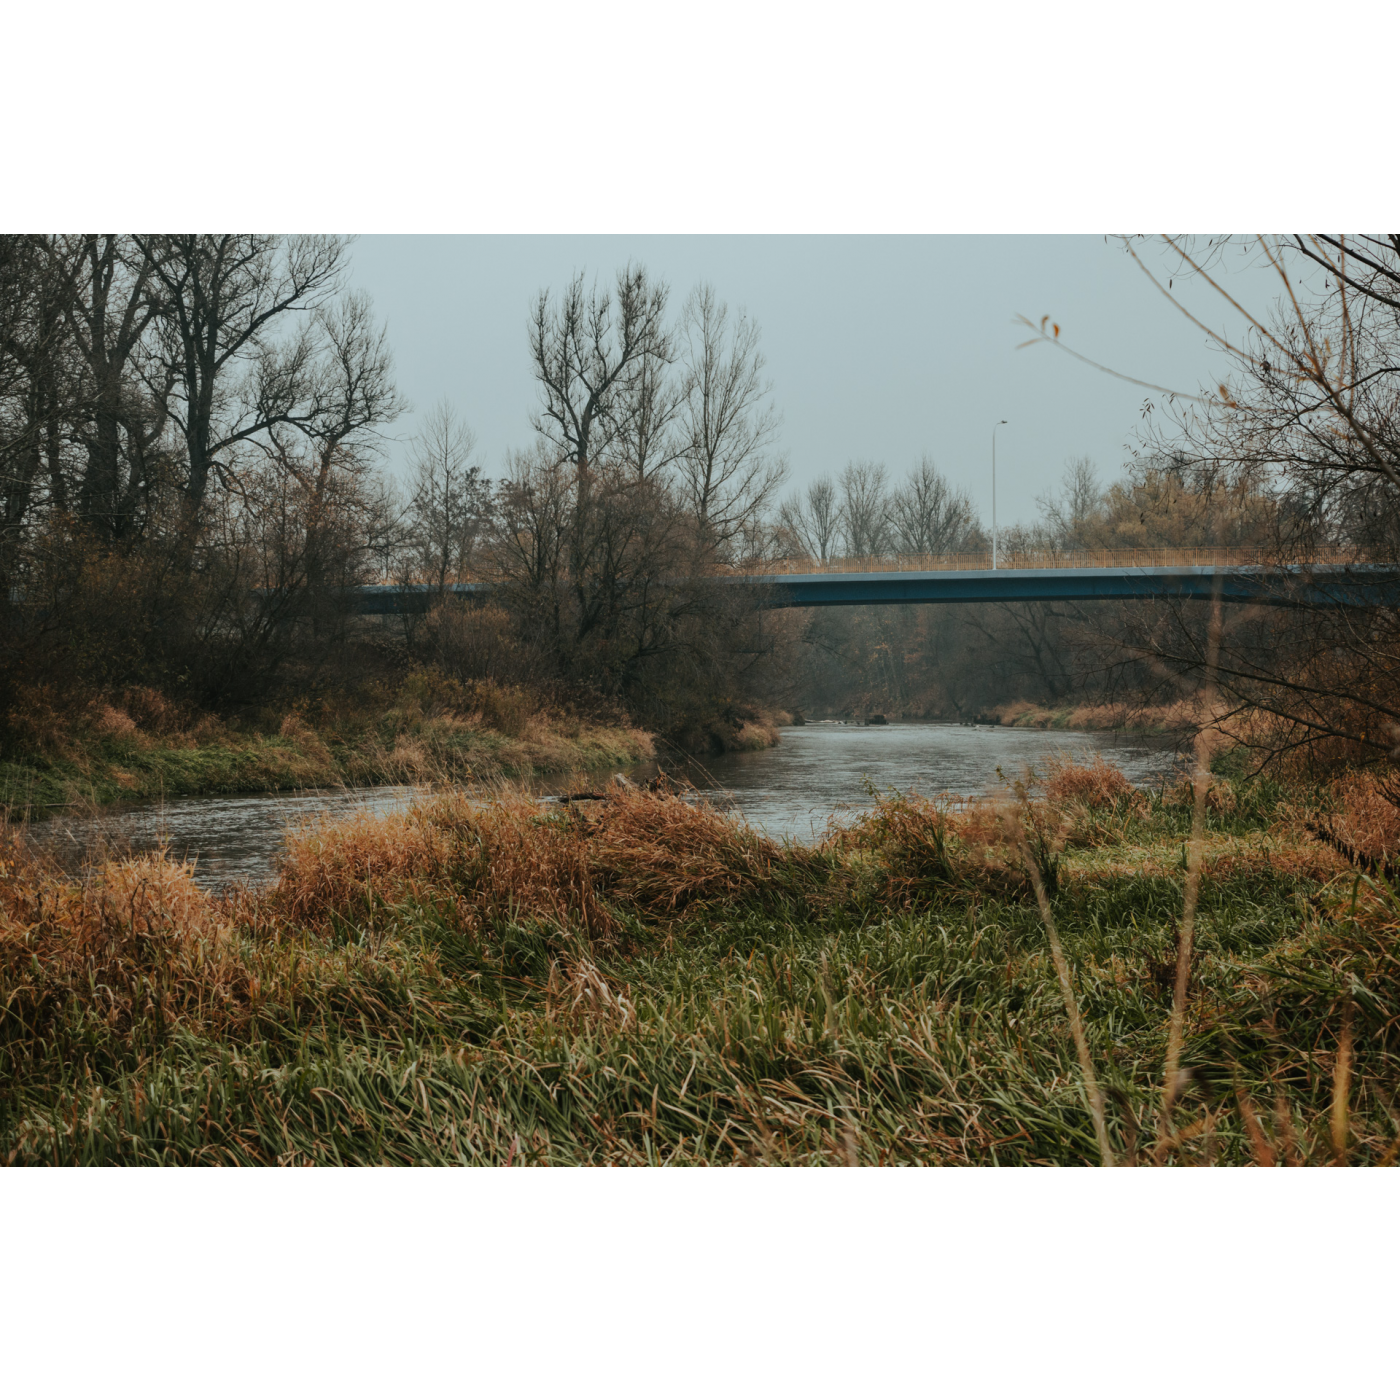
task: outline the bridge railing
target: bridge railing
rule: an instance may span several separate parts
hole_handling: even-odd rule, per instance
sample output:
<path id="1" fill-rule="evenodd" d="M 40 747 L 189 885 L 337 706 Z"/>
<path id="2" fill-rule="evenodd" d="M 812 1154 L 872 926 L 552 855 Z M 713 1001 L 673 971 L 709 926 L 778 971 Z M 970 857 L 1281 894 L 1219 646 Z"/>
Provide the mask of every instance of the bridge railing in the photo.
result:
<path id="1" fill-rule="evenodd" d="M 997 569 L 1102 568 L 1269 565 L 1284 562 L 1276 550 L 1260 547 L 1218 547 L 1205 546 L 1099 550 L 998 551 Z M 803 574 L 963 571 L 991 570 L 991 551 L 955 554 L 846 557 L 825 559 L 801 558 L 782 559 L 749 566 L 743 572 L 781 575 Z M 1356 562 L 1355 551 L 1313 550 L 1307 562 L 1315 564 L 1338 564 Z"/>
<path id="2" fill-rule="evenodd" d="M 1240 547 L 1201 546 L 1098 550 L 1037 550 L 999 551 L 997 566 L 999 570 L 1070 568 L 1116 568 L 1194 566 L 1266 566 L 1289 562 L 1274 549 L 1250 546 Z M 747 561 L 722 572 L 746 576 L 902 572 L 972 571 L 992 569 L 991 551 L 953 554 L 852 556 L 822 559 L 804 558 Z M 1360 563 L 1354 550 L 1322 549 L 1312 551 L 1306 563 L 1323 565 Z M 500 583 L 489 570 L 450 579 L 447 586 Z M 398 577 L 378 579 L 378 586 L 405 585 L 415 588 L 435 585 L 437 580 Z"/>

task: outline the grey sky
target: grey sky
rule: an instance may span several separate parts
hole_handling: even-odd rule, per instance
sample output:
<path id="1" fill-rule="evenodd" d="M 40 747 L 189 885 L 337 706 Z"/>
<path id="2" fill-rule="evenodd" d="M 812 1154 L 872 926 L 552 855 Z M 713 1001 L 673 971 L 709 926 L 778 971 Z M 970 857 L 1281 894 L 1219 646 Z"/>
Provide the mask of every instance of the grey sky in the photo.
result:
<path id="1" fill-rule="evenodd" d="M 631 258 L 670 283 L 675 309 L 695 282 L 710 280 L 723 300 L 747 308 L 759 324 L 794 483 L 801 484 L 859 457 L 882 460 L 898 476 L 927 451 L 954 482 L 968 489 L 985 520 L 990 517 L 990 437 L 996 419 L 1010 420 L 998 435 L 998 516 L 1003 525 L 1034 516 L 1034 497 L 1055 486 L 1067 458 L 1086 453 L 1111 477 L 1139 426 L 1147 391 L 1097 372 L 1045 346 L 1014 349 L 1027 336 L 1014 317 L 1052 315 L 1076 349 L 1135 377 L 1187 391 L 1220 378 L 1222 357 L 1152 286 L 1115 241 L 1096 236 L 736 237 L 696 236 L 373 236 L 354 245 L 352 284 L 369 292 L 388 326 L 402 388 L 420 414 L 445 395 L 476 431 L 488 471 L 497 473 L 507 450 L 529 442 L 528 415 L 536 399 L 527 356 L 526 311 L 541 286 L 560 287 L 578 268 L 606 279 Z M 1243 275 L 1255 306 L 1270 287 L 1256 271 Z M 1194 295 L 1213 325 L 1223 323 L 1218 298 Z M 401 439 L 414 429 L 410 415 L 394 429 Z"/>

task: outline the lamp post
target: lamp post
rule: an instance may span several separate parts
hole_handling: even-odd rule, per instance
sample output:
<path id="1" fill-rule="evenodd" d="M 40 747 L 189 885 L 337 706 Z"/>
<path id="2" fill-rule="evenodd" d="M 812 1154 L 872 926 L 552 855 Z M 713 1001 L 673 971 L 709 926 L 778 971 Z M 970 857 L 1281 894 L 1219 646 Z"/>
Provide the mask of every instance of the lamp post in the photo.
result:
<path id="1" fill-rule="evenodd" d="M 996 504 L 996 435 L 997 427 L 1007 424 L 1007 420 L 999 420 L 993 429 L 992 444 L 992 569 L 996 570 L 998 566 Z"/>

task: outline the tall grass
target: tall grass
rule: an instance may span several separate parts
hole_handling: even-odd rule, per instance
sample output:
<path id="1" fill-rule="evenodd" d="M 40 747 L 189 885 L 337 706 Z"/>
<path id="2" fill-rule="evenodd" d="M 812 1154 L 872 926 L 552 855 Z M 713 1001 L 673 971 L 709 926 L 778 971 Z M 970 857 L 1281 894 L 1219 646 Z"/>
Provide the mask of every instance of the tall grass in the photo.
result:
<path id="1" fill-rule="evenodd" d="M 551 706 L 541 694 L 488 681 L 460 684 L 429 670 L 412 672 L 396 690 L 350 703 L 250 716 L 237 725 L 180 710 L 152 690 L 129 690 L 114 703 L 96 701 L 63 714 L 33 701 L 16 730 L 22 743 L 0 759 L 0 812 L 13 820 L 38 819 L 58 809 L 145 797 L 169 797 L 210 792 L 283 790 L 386 783 L 474 782 L 633 764 L 654 755 L 652 736 L 623 723 L 592 722 Z"/>
<path id="2" fill-rule="evenodd" d="M 776 844 L 679 794 L 614 787 L 607 801 L 546 808 L 511 795 L 485 809 L 444 796 L 396 817 L 298 833 L 280 880 L 268 890 L 212 899 L 169 860 L 112 861 L 76 881 L 7 846 L 0 876 L 0 1158 L 15 1163 L 961 1164 L 1143 1162 L 1198 1163 L 1394 1161 L 1400 899 L 1305 830 L 1319 809 L 1294 794 L 1229 785 L 1234 805 L 1112 791 L 1115 783 L 1063 770 L 1058 798 L 1028 795 L 1027 817 L 1062 842 L 1053 892 L 1008 827 L 981 808 L 892 796 L 812 848 Z M 1182 1022 L 1173 1130 L 1149 1144 L 1172 1027 L 1183 889 L 1182 846 L 1198 823 L 1200 854 L 1194 953 Z"/>

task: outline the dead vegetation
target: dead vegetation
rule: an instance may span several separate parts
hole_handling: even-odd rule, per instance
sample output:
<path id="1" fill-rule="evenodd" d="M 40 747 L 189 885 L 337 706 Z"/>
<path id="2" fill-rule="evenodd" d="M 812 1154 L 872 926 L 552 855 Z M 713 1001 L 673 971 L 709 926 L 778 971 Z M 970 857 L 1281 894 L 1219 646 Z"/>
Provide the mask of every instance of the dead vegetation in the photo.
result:
<path id="1" fill-rule="evenodd" d="M 103 862 L 87 880 L 78 881 L 42 865 L 12 837 L 0 853 L 0 984 L 4 993 L 4 1038 L 12 1042 L 41 1041 L 75 1008 L 120 1035 L 144 1028 L 157 1034 L 176 1023 L 221 1027 L 241 1015 L 250 1000 L 250 970 L 234 952 L 230 910 L 195 885 L 191 868 L 158 855 Z"/>
<path id="2" fill-rule="evenodd" d="M 443 794 L 401 815 L 297 832 L 280 879 L 266 891 L 216 900 L 196 889 L 186 868 L 159 858 L 107 861 L 79 880 L 40 867 L 12 842 L 0 867 L 0 1150 L 11 1161 L 937 1162 L 1378 1162 L 1393 1154 L 1400 970 L 1392 953 L 1400 906 L 1387 886 L 1308 836 L 1303 823 L 1324 814 L 1381 852 L 1395 849 L 1375 778 L 1352 774 L 1329 795 L 1237 790 L 1234 806 L 1201 807 L 1199 906 L 1181 1008 L 1181 1068 L 1169 1118 L 1161 1115 L 1161 1067 L 1181 941 L 1181 863 L 1192 815 L 1164 796 L 1127 790 L 1103 765 L 1061 761 L 994 804 L 891 795 L 811 848 L 774 843 L 670 787 L 607 786 L 603 799 L 544 805 L 513 794 L 486 805 Z M 1105 825 L 1101 846 L 1077 848 L 1072 834 L 1087 812 Z M 1102 1093 L 1086 1113 L 1086 1063 Z"/>

